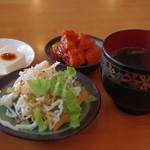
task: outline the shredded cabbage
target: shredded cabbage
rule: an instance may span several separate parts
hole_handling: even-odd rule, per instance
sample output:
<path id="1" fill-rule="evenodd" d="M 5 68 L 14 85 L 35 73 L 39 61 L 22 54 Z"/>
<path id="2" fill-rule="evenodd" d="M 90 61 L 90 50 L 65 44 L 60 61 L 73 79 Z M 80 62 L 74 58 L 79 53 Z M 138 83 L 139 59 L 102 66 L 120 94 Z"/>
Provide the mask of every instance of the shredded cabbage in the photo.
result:
<path id="1" fill-rule="evenodd" d="M 75 82 L 77 78 L 77 74 L 75 69 L 71 67 L 67 67 L 66 71 L 56 71 L 55 68 L 60 62 L 57 62 L 51 66 L 49 64 L 46 60 L 35 66 L 24 70 L 19 73 L 19 78 L 15 82 L 13 86 L 7 89 L 8 94 L 4 95 L 0 98 L 0 106 L 2 105 L 6 107 L 6 116 L 10 118 L 14 118 L 16 122 L 16 125 L 12 125 L 7 121 L 0 119 L 0 123 L 15 130 L 19 130 L 24 129 L 31 130 L 37 127 L 39 128 L 39 131 L 48 130 L 53 130 L 55 125 L 56 125 L 64 114 L 68 114 L 69 118 L 68 122 L 70 123 L 70 127 L 75 128 L 79 127 L 80 125 L 81 107 L 77 100 L 81 93 L 83 89 L 80 83 Z M 87 103 L 95 100 L 94 96 L 90 95 L 86 95 L 85 102 Z"/>

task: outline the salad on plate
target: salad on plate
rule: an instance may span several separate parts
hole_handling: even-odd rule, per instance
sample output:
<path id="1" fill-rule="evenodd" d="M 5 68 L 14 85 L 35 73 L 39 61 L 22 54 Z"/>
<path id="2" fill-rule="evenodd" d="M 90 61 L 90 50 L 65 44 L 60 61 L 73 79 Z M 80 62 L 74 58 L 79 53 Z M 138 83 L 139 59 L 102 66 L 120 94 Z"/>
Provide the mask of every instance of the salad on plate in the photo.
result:
<path id="1" fill-rule="evenodd" d="M 93 95 L 89 94 L 80 81 L 77 80 L 77 73 L 74 67 L 67 67 L 67 69 L 63 71 L 59 70 L 57 72 L 56 67 L 59 63 L 58 61 L 51 66 L 47 61 L 43 61 L 33 67 L 27 68 L 19 72 L 19 76 L 12 86 L 7 88 L 4 94 L 0 97 L 0 106 L 4 106 L 6 110 L 5 114 L 7 117 L 16 120 L 13 124 L 1 118 L 0 119 L 0 124 L 1 124 L 14 130 L 29 130 L 31 131 L 36 128 L 40 131 L 55 131 L 59 129 L 63 125 L 66 123 L 69 123 L 70 128 L 76 128 L 80 126 L 80 118 L 82 111 L 82 103 L 89 103 L 97 99 Z"/>

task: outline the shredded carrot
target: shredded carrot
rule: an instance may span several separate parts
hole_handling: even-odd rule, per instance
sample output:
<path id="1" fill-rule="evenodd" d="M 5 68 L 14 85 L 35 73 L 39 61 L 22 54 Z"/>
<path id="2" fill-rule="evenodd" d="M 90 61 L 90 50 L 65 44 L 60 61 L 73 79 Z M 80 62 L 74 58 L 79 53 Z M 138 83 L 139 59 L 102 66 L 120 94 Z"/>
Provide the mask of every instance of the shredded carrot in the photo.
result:
<path id="1" fill-rule="evenodd" d="M 55 131 L 59 128 L 66 122 L 67 122 L 69 118 L 69 114 L 63 114 L 63 115 L 60 119 L 54 126 L 55 127 L 53 127 Z M 77 101 L 79 105 L 83 102 L 87 95 L 88 94 L 86 90 L 83 90 L 79 97 L 78 97 Z"/>
<path id="2" fill-rule="evenodd" d="M 74 81 L 73 84 L 77 84 L 81 81 Z"/>
<path id="3" fill-rule="evenodd" d="M 69 118 L 69 114 L 63 114 L 60 120 L 55 124 L 53 128 L 54 128 L 55 131 L 59 128 L 66 122 L 67 122 Z"/>
<path id="4" fill-rule="evenodd" d="M 19 89 L 15 91 L 11 91 L 11 93 L 14 93 L 19 95 L 20 94 L 22 90 L 20 89 Z"/>
<path id="5" fill-rule="evenodd" d="M 20 93 L 20 89 L 19 89 L 15 91 L 13 89 L 9 89 L 8 91 L 8 88 L 6 92 L 7 94 L 14 93 L 19 94 Z"/>
<path id="6" fill-rule="evenodd" d="M 22 91 L 27 90 L 29 87 L 28 83 L 26 81 L 24 85 L 22 85 L 22 87 L 17 90 L 14 91 L 12 90 L 7 91 L 7 93 L 14 93 L 19 95 Z"/>
<path id="7" fill-rule="evenodd" d="M 77 101 L 79 105 L 83 102 L 87 95 L 88 94 L 86 90 L 83 90 L 81 94 L 79 96 L 77 100 Z"/>
<path id="8" fill-rule="evenodd" d="M 37 73 L 45 69 L 50 67 L 50 65 L 46 65 L 42 67 L 35 71 L 34 73 Z"/>
<path id="9" fill-rule="evenodd" d="M 45 73 L 45 77 L 47 77 L 51 76 L 54 71 L 55 73 L 55 69 L 54 68 L 50 68 L 52 69 L 46 72 Z"/>

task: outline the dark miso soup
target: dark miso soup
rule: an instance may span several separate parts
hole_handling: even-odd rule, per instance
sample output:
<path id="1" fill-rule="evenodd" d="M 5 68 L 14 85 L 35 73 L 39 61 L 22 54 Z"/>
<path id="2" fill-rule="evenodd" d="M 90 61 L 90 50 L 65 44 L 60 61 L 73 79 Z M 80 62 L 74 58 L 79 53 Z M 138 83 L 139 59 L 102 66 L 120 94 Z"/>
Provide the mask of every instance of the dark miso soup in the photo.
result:
<path id="1" fill-rule="evenodd" d="M 105 72 L 102 72 L 102 81 L 106 91 L 107 91 L 108 95 L 112 98 L 117 106 L 124 111 L 131 114 L 144 114 L 150 111 L 150 107 L 149 109 L 150 103 L 150 91 L 134 90 L 129 87 L 125 86 L 126 84 L 125 82 L 124 85 L 120 84 L 117 81 L 117 77 L 115 81 L 115 79 L 110 78 L 109 74 L 107 71 L 103 71 Z M 122 63 L 129 65 L 133 67 L 139 68 L 150 69 L 150 50 L 145 49 L 131 48 L 123 48 L 125 49 L 120 49 L 110 55 Z M 138 83 L 142 84 L 140 80 L 140 82 L 132 80 L 129 79 L 129 82 Z M 149 77 L 146 81 L 148 86 L 149 82 Z M 108 67 L 106 70 L 110 70 Z M 123 68 L 120 65 L 121 69 Z M 118 66 L 117 69 L 119 68 Z"/>
<path id="2" fill-rule="evenodd" d="M 115 52 L 112 54 L 110 55 L 113 57 L 117 60 L 121 62 L 122 63 L 135 67 L 137 67 L 145 69 L 150 69 L 150 50 L 146 49 L 134 48 L 122 48 L 124 49 L 120 49 Z"/>

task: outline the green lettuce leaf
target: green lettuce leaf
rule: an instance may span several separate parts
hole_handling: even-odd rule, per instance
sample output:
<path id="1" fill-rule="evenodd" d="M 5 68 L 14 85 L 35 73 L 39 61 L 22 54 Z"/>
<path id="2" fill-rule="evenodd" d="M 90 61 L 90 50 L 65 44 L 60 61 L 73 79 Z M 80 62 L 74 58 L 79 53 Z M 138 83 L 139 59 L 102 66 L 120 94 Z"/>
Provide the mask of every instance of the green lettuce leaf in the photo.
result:
<path id="1" fill-rule="evenodd" d="M 28 84 L 30 85 L 32 91 L 37 97 L 40 96 L 46 95 L 49 90 L 49 84 L 48 80 L 44 79 L 37 79 L 33 80 L 28 80 Z"/>
<path id="2" fill-rule="evenodd" d="M 69 77 L 73 77 L 72 76 L 76 77 L 77 75 L 75 68 L 71 67 L 67 67 L 67 68 L 64 72 L 65 75 Z"/>
<path id="3" fill-rule="evenodd" d="M 44 121 L 41 114 L 41 110 L 37 108 L 38 109 L 35 109 L 34 113 L 34 117 L 37 124 L 39 128 L 43 130 L 47 129 L 48 125 L 45 121 L 44 123 Z"/>
<path id="4" fill-rule="evenodd" d="M 59 96 L 64 102 L 64 109 L 70 116 L 70 127 L 76 128 L 77 127 L 80 125 L 80 121 L 79 118 L 81 114 L 81 110 L 80 106 L 77 101 L 77 97 L 80 93 L 82 89 L 81 90 L 81 86 L 77 85 L 75 86 L 71 84 L 73 81 L 72 77 L 76 77 L 76 71 L 75 69 L 71 67 L 67 67 L 67 70 L 63 71 L 59 71 L 48 79 L 41 79 L 29 80 L 28 83 L 29 84 L 31 88 L 33 93 L 37 96 L 43 96 L 49 94 L 53 96 Z M 37 113 L 37 111 L 35 115 L 38 116 Z M 40 117 L 36 117 L 34 118 L 38 118 Z M 37 119 L 40 120 L 42 119 Z"/>
<path id="5" fill-rule="evenodd" d="M 77 96 L 79 96 L 79 94 L 80 94 L 82 89 L 81 88 L 80 86 L 76 87 L 73 87 L 71 88 L 73 93 Z"/>
<path id="6" fill-rule="evenodd" d="M 80 126 L 80 122 L 79 118 L 81 114 L 81 110 L 80 106 L 77 101 L 77 96 L 73 93 L 75 92 L 70 91 L 72 90 L 66 86 L 63 90 L 62 97 L 62 98 L 64 101 L 66 107 L 68 111 L 68 114 L 70 114 L 70 127 L 71 127 L 75 128 Z"/>
<path id="7" fill-rule="evenodd" d="M 87 95 L 84 101 L 86 103 L 90 103 L 96 100 L 96 99 L 97 98 L 92 95 Z"/>
<path id="8" fill-rule="evenodd" d="M 80 114 L 72 114 L 70 118 L 70 127 L 75 128 L 79 127 L 80 125 L 80 119 L 79 121 Z"/>
<path id="9" fill-rule="evenodd" d="M 49 86 L 49 91 L 52 91 L 50 92 L 54 91 L 55 86 L 57 82 L 57 77 L 55 76 L 51 76 L 48 81 L 50 82 L 48 82 Z"/>
<path id="10" fill-rule="evenodd" d="M 52 95 L 56 96 L 60 96 L 61 98 L 63 91 L 63 89 L 66 83 L 67 82 L 63 79 L 59 78 L 57 78 L 57 82 L 56 82 L 54 87 L 53 90 L 51 90 Z"/>

